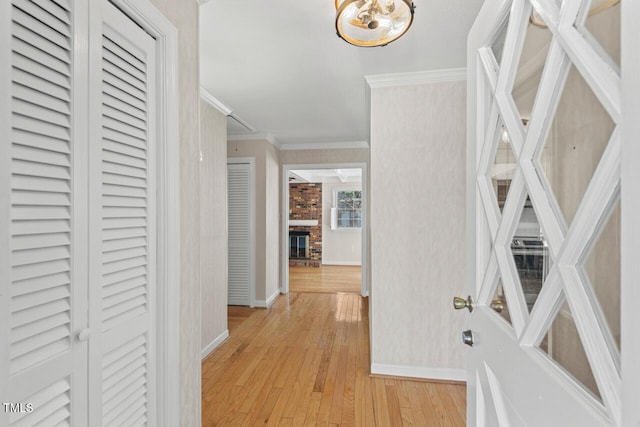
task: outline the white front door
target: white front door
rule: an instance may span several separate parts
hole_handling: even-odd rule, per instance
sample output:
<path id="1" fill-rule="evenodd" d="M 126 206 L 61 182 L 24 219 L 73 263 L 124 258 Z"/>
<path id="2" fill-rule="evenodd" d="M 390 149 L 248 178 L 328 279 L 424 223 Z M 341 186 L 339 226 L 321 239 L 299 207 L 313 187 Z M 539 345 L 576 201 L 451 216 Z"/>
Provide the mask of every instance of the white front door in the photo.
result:
<path id="1" fill-rule="evenodd" d="M 614 1 L 486 0 L 470 34 L 468 43 L 469 97 L 469 218 L 470 229 L 469 274 L 470 292 L 475 308 L 466 318 L 473 344 L 468 350 L 468 426 L 606 426 L 622 424 L 621 327 L 627 318 L 621 315 L 621 257 L 625 257 L 621 243 L 621 165 L 623 141 L 620 126 L 622 111 L 620 32 L 621 5 Z M 627 181 L 625 190 L 640 185 Z"/>

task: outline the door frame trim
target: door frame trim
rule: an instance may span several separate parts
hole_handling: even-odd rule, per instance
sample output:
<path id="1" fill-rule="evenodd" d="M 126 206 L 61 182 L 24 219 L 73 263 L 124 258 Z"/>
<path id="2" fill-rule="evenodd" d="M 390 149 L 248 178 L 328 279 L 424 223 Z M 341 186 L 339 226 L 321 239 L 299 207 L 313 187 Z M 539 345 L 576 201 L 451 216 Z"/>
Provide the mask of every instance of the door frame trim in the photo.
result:
<path id="1" fill-rule="evenodd" d="M 640 18 L 640 2 L 621 2 L 621 55 L 624 60 L 621 72 L 623 110 L 621 123 L 622 137 L 621 194 L 622 194 L 621 219 L 621 339 L 624 344 L 621 348 L 622 410 L 622 426 L 640 425 L 640 408 L 637 397 L 640 393 L 640 367 L 637 362 L 640 358 L 640 342 L 637 338 L 637 326 L 640 322 L 640 313 L 635 304 L 640 298 L 640 288 L 637 283 L 640 272 L 640 264 L 637 259 L 638 249 L 640 242 L 640 228 L 637 221 L 637 213 L 640 208 L 640 193 L 637 188 L 624 185 L 625 182 L 639 182 L 640 176 L 637 161 L 640 157 L 640 146 L 637 141 L 640 130 L 640 123 L 637 119 L 640 109 L 640 82 L 637 78 L 640 67 L 640 56 L 635 42 L 638 36 L 637 23 Z"/>
<path id="2" fill-rule="evenodd" d="M 182 391 L 180 340 L 180 297 L 181 285 L 180 244 L 181 240 L 180 225 L 180 204 L 174 202 L 180 199 L 179 141 L 178 112 L 179 101 L 178 82 L 178 33 L 174 25 L 148 0 L 109 0 L 155 39 L 156 47 L 157 93 L 157 216 L 157 316 L 158 326 L 156 331 L 157 353 L 157 423 L 162 426 L 179 426 L 181 417 L 180 406 Z"/>
<path id="3" fill-rule="evenodd" d="M 369 188 L 367 163 L 355 162 L 352 163 L 302 164 L 281 164 L 282 172 L 281 225 L 281 279 L 280 294 L 289 294 L 289 273 L 288 242 L 289 218 L 288 212 L 289 208 L 289 194 L 288 175 L 291 170 L 302 169 L 342 169 L 353 168 L 362 170 L 362 208 L 364 212 L 362 223 L 361 244 L 361 296 L 365 297 L 369 296 L 370 287 L 368 273 L 368 226 L 369 222 L 368 213 L 368 202 Z"/>

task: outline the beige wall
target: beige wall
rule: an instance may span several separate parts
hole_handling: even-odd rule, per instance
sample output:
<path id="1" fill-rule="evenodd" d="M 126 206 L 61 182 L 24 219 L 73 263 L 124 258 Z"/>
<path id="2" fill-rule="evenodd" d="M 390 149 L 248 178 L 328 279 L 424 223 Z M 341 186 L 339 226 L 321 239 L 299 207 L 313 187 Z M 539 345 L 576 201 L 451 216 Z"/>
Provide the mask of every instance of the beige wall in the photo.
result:
<path id="1" fill-rule="evenodd" d="M 335 190 L 342 189 L 352 189 L 361 190 L 363 184 L 357 183 L 324 182 L 322 194 L 322 264 L 331 264 L 360 265 L 362 257 L 362 233 L 361 229 L 347 229 L 331 230 L 331 209 L 333 206 L 333 194 Z"/>
<path id="2" fill-rule="evenodd" d="M 198 16 L 198 4 L 193 0 L 151 0 L 154 5 L 169 19 L 178 30 L 179 46 L 179 98 L 180 178 L 181 193 L 180 197 L 181 245 L 180 326 L 180 385 L 181 394 L 180 409 L 182 426 L 199 426 L 201 422 L 201 411 L 200 320 L 200 275 L 199 264 L 200 256 L 199 235 L 200 231 L 199 192 L 199 113 Z"/>
<path id="3" fill-rule="evenodd" d="M 369 163 L 369 148 L 358 148 L 356 149 L 325 149 L 303 150 L 284 150 L 280 152 L 280 165 L 307 164 L 313 165 L 320 164 L 355 163 Z"/>
<path id="4" fill-rule="evenodd" d="M 201 345 L 202 350 L 210 350 L 211 343 L 227 332 L 227 226 L 227 162 L 226 117 L 207 103 L 200 101 L 201 127 L 201 140 L 202 160 L 200 164 L 200 246 L 201 314 L 202 318 Z"/>
<path id="5" fill-rule="evenodd" d="M 371 288 L 372 351 L 371 359 L 374 370 L 381 373 L 403 373 L 410 376 L 460 378 L 464 373 L 463 347 L 459 338 L 465 317 L 451 309 L 451 300 L 454 295 L 463 295 L 465 291 L 465 160 L 466 82 L 439 83 L 377 88 L 371 89 L 371 195 L 370 200 L 372 277 Z"/>
<path id="6" fill-rule="evenodd" d="M 256 282 L 255 297 L 257 306 L 261 306 L 279 290 L 279 202 L 280 198 L 279 181 L 279 151 L 266 140 L 254 140 L 250 141 L 228 141 L 227 157 L 255 157 L 255 186 L 256 249 L 255 255 L 256 267 Z"/>

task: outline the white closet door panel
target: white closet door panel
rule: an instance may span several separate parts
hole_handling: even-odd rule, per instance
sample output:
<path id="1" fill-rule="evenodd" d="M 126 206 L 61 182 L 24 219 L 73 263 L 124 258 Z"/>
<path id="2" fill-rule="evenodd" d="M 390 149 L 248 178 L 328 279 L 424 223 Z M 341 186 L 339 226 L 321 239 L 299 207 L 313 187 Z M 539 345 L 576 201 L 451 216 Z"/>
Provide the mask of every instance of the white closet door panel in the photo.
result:
<path id="1" fill-rule="evenodd" d="M 229 305 L 250 305 L 250 287 L 251 277 L 250 270 L 251 266 L 250 259 L 250 164 L 228 164 L 228 171 L 228 301 Z"/>
<path id="2" fill-rule="evenodd" d="M 90 169 L 97 171 L 90 181 L 90 220 L 91 258 L 90 262 L 91 306 L 99 309 L 91 315 L 91 330 L 95 334 L 90 341 L 90 421 L 95 425 L 117 426 L 154 424 L 155 404 L 155 327 L 154 323 L 155 287 L 155 251 L 156 237 L 155 208 L 154 95 L 155 91 L 154 58 L 155 44 L 153 39 L 106 0 L 100 0 L 101 14 L 92 14 L 90 43 L 95 66 L 90 72 L 90 85 L 93 91 L 91 127 L 94 138 L 90 144 Z"/>
<path id="3" fill-rule="evenodd" d="M 33 412 L 2 413 L 0 424 L 6 421 L 11 426 L 62 425 L 71 423 L 71 385 L 77 378 L 73 366 L 73 314 L 77 303 L 73 297 L 76 286 L 72 269 L 74 218 L 75 213 L 72 174 L 73 131 L 71 94 L 73 53 L 70 4 L 47 0 L 32 1 L 15 0 L 11 4 L 11 53 L 10 120 L 11 132 L 7 139 L 7 151 L 10 155 L 10 174 L 9 280 L 0 287 L 0 298 L 4 298 L 8 307 L 7 322 L 1 325 L 2 335 L 8 337 L 8 362 L 3 368 L 2 377 L 8 379 L 8 402 L 32 403 Z"/>

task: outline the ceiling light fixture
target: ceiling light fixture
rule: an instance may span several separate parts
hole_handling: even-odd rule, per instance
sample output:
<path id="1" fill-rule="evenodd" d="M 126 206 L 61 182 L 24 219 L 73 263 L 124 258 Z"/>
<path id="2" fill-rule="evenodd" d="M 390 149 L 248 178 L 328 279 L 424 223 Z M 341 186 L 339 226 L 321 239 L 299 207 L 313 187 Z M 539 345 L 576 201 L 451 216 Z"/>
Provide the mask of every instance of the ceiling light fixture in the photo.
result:
<path id="1" fill-rule="evenodd" d="M 363 47 L 384 46 L 396 40 L 406 33 L 413 21 L 415 5 L 409 0 L 335 0 L 335 6 L 337 11 L 335 25 L 338 36 L 350 44 Z"/>

